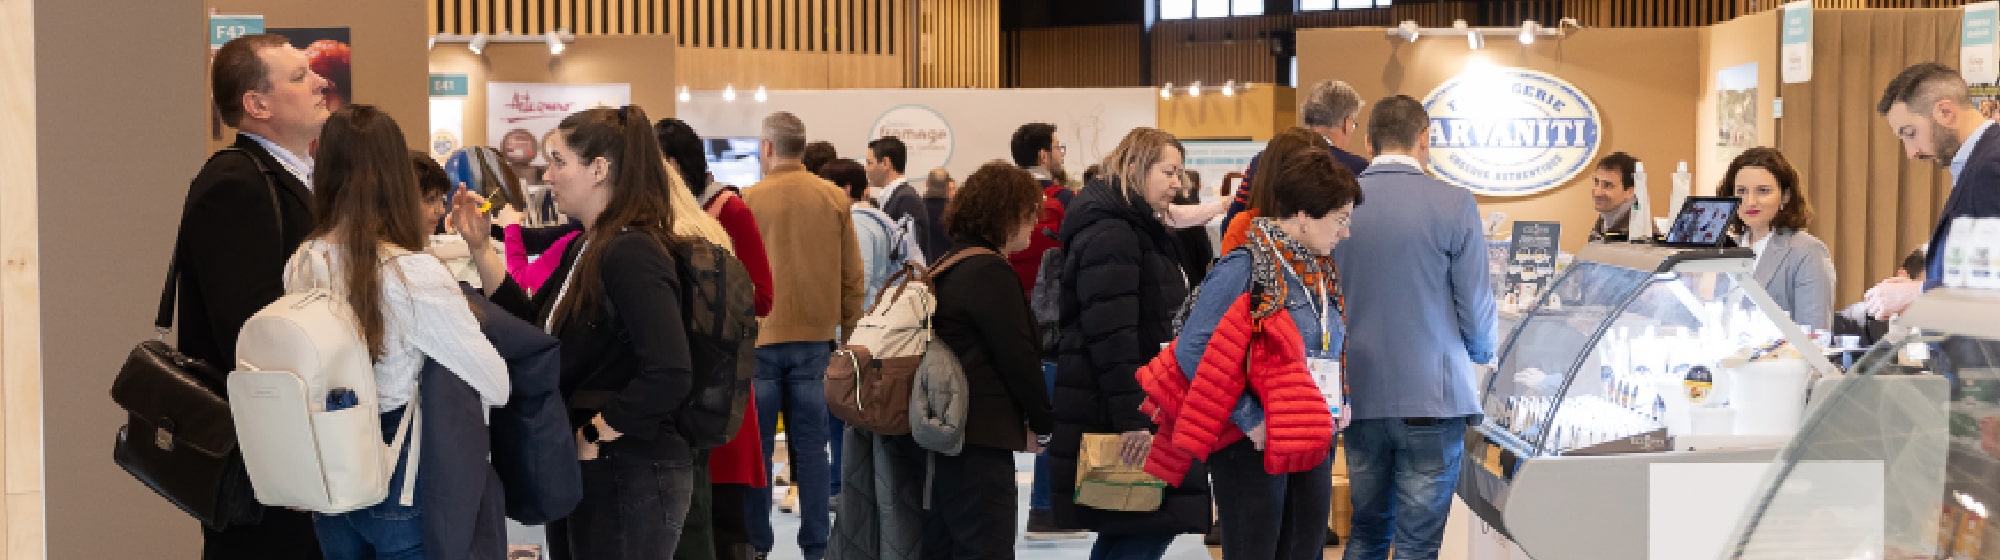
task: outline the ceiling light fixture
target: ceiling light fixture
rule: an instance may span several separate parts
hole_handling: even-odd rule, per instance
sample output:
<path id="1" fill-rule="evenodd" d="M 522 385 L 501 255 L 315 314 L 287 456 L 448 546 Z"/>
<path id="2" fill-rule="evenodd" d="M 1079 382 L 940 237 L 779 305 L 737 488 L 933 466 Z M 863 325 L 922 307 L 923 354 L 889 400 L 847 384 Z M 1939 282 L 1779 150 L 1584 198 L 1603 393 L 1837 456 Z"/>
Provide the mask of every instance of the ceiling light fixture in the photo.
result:
<path id="1" fill-rule="evenodd" d="M 1170 99 L 1172 94 L 1173 86 L 1172 82 L 1168 82 L 1160 89 L 1160 97 L 1163 99 Z"/>
<path id="2" fill-rule="evenodd" d="M 1221 89 L 1222 96 L 1229 97 L 1234 95 L 1236 82 L 1233 80 L 1228 80 Z"/>
<path id="3" fill-rule="evenodd" d="M 679 88 L 678 99 L 681 103 L 690 102 L 692 98 L 691 93 L 688 86 L 684 85 Z"/>
<path id="4" fill-rule="evenodd" d="M 722 94 L 722 98 L 727 102 L 734 102 L 737 96 L 732 84 L 727 84 Z"/>
<path id="5" fill-rule="evenodd" d="M 469 51 L 476 55 L 482 55 L 485 47 L 488 41 L 488 36 L 484 33 L 479 33 L 474 36 L 468 45 Z"/>
<path id="6" fill-rule="evenodd" d="M 566 46 L 556 32 L 551 31 L 545 34 L 547 44 L 551 55 L 560 55 L 566 50 Z"/>
<path id="7" fill-rule="evenodd" d="M 1188 86 L 1187 91 L 1190 96 L 1198 97 L 1201 93 L 1201 83 L 1197 81 Z"/>
<path id="8" fill-rule="evenodd" d="M 765 86 L 759 85 L 753 95 L 754 102 L 763 103 L 769 99 L 767 93 Z"/>

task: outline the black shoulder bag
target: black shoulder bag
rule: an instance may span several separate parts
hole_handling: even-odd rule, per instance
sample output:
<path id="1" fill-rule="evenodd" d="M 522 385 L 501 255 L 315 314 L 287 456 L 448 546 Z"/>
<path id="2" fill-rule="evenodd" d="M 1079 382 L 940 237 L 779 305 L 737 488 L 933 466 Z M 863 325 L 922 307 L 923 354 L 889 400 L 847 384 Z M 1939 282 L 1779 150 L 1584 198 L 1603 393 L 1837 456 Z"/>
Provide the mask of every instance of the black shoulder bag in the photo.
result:
<path id="1" fill-rule="evenodd" d="M 113 460 L 135 478 L 210 529 L 219 531 L 231 525 L 255 524 L 262 519 L 262 507 L 255 498 L 237 443 L 230 408 L 225 395 L 225 371 L 187 356 L 165 342 L 174 320 L 181 254 L 178 236 L 156 320 L 157 338 L 137 344 L 123 364 L 110 391 L 114 401 L 128 412 L 128 423 L 117 431 Z M 229 147 L 210 158 L 234 151 L 250 158 L 265 178 L 278 226 L 282 251 L 283 221 L 272 173 L 259 158 L 245 151 Z"/>

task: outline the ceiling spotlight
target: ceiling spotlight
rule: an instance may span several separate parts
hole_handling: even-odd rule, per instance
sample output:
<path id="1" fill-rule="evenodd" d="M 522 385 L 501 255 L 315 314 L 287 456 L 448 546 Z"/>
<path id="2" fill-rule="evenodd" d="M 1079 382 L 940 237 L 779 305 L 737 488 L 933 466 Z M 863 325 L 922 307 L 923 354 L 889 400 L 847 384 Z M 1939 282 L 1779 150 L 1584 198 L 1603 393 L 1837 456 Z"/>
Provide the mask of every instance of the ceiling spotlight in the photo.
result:
<path id="1" fill-rule="evenodd" d="M 1535 20 L 1527 20 L 1522 24 L 1519 39 L 1520 43 L 1526 45 L 1534 43 L 1540 30 L 1540 26 Z"/>
<path id="2" fill-rule="evenodd" d="M 728 84 L 722 94 L 723 99 L 727 102 L 734 102 L 737 96 L 732 84 Z"/>
<path id="3" fill-rule="evenodd" d="M 434 50 L 435 45 L 437 41 L 437 37 L 434 35 L 429 37 L 427 45 L 427 50 Z"/>
<path id="4" fill-rule="evenodd" d="M 567 48 L 555 32 L 552 31 L 545 34 L 546 42 L 549 48 L 551 55 L 561 55 Z"/>
<path id="5" fill-rule="evenodd" d="M 1485 44 L 1482 33 L 1479 30 L 1473 29 L 1467 31 L 1467 37 L 1469 48 L 1473 50 L 1481 49 Z"/>
<path id="6" fill-rule="evenodd" d="M 479 33 L 474 36 L 468 45 L 469 51 L 476 55 L 483 55 L 483 50 L 488 41 L 488 36 L 484 33 Z"/>
<path id="7" fill-rule="evenodd" d="M 681 102 L 690 102 L 692 98 L 691 93 L 688 86 L 684 85 L 679 88 L 678 99 Z"/>
<path id="8" fill-rule="evenodd" d="M 765 86 L 760 85 L 755 91 L 753 95 L 754 102 L 763 103 L 769 100 Z"/>
<path id="9" fill-rule="evenodd" d="M 1244 91 L 1249 91 L 1252 87 L 1252 83 L 1248 82 L 1244 82 L 1246 83 L 1241 84 L 1241 89 Z"/>
<path id="10" fill-rule="evenodd" d="M 1221 94 L 1227 97 L 1235 95 L 1235 90 L 1236 82 L 1233 80 L 1228 80 L 1221 89 Z"/>
<path id="11" fill-rule="evenodd" d="M 1187 91 L 1190 96 L 1199 96 L 1201 93 L 1201 85 L 1199 81 L 1196 81 L 1188 86 Z"/>
<path id="12" fill-rule="evenodd" d="M 1408 42 L 1412 42 L 1416 41 L 1420 33 L 1418 24 L 1412 20 L 1405 20 L 1398 25 L 1398 35 L 1402 37 Z"/>
<path id="13" fill-rule="evenodd" d="M 1160 89 L 1160 97 L 1163 99 L 1167 99 L 1171 98 L 1173 87 L 1173 83 L 1169 82 Z"/>

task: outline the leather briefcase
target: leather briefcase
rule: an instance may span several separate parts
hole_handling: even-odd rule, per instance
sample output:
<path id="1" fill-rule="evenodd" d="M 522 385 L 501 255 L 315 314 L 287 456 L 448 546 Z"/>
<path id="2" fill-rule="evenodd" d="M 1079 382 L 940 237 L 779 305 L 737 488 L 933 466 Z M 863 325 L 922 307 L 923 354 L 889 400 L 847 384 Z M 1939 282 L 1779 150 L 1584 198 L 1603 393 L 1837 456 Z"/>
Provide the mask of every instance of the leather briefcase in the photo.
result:
<path id="1" fill-rule="evenodd" d="M 224 371 L 184 355 L 164 341 L 173 324 L 181 255 L 177 239 L 155 323 L 160 337 L 138 344 L 127 357 L 112 386 L 111 398 L 128 413 L 128 423 L 117 431 L 112 458 L 126 472 L 212 530 L 261 521 L 263 506 L 257 502 L 242 458 L 236 444 L 236 433 L 226 396 Z M 210 159 L 232 152 L 249 158 L 264 175 L 279 233 L 284 230 L 271 170 L 258 157 L 233 147 L 218 152 Z M 278 249 L 288 255 L 281 240 Z"/>

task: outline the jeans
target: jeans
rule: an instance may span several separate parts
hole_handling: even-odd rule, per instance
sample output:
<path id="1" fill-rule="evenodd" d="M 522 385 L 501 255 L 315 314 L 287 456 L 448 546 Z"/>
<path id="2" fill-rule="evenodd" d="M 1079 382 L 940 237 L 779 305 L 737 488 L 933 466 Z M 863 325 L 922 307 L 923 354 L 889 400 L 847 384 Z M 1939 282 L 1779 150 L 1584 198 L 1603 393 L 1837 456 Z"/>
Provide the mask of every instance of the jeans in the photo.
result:
<path id="1" fill-rule="evenodd" d="M 1030 506 L 1030 511 L 1048 511 L 1052 508 L 1051 499 L 1049 464 L 1046 450 L 1035 456 L 1033 479 L 1031 487 Z M 1042 368 L 1048 393 L 1052 396 L 1054 391 L 1054 385 L 1057 369 L 1056 364 L 1052 362 L 1042 362 Z"/>
<path id="2" fill-rule="evenodd" d="M 799 488 L 801 525 L 797 539 L 804 558 L 814 560 L 823 557 L 830 533 L 830 478 L 828 409 L 824 393 L 824 377 L 833 347 L 831 342 L 800 342 L 768 345 L 756 349 L 757 373 L 754 384 L 759 417 L 772 420 L 759 422 L 767 470 L 771 465 L 777 421 L 782 410 L 788 436 L 789 464 L 794 484 Z M 752 543 L 759 552 L 769 552 L 775 544 L 769 517 L 772 510 L 772 488 L 753 489 L 748 515 Z"/>
<path id="3" fill-rule="evenodd" d="M 666 560 L 672 558 L 683 530 L 692 495 L 695 466 L 691 460 L 657 460 L 626 456 L 610 455 L 582 463 L 583 498 L 569 518 L 548 524 L 548 538 L 551 544 L 551 557 L 557 560 Z"/>
<path id="4" fill-rule="evenodd" d="M 1214 495 L 1230 497 L 1217 502 L 1222 533 L 1221 547 L 1224 558 L 1250 558 L 1288 560 L 1319 560 L 1323 555 L 1332 490 L 1331 477 L 1332 455 L 1311 470 L 1280 475 L 1267 474 L 1263 464 L 1264 453 L 1246 439 L 1214 452 L 1208 460 Z"/>
<path id="5" fill-rule="evenodd" d="M 382 503 L 360 510 L 339 514 L 313 514 L 313 527 L 323 557 L 327 560 L 420 560 L 424 559 L 421 507 L 413 498 L 411 506 L 401 505 L 407 465 L 409 447 L 406 445 L 389 482 L 389 494 Z M 382 414 L 382 425 L 386 440 L 391 440 L 406 408 Z"/>
<path id="6" fill-rule="evenodd" d="M 718 556 L 712 510 L 714 502 L 711 483 L 712 474 L 708 467 L 709 451 L 700 451 L 695 454 L 693 475 L 688 510 L 674 554 L 675 560 L 716 560 Z"/>
<path id="7" fill-rule="evenodd" d="M 829 409 L 828 416 L 831 457 L 829 473 L 831 477 L 830 496 L 839 496 L 842 490 L 841 471 L 842 467 L 845 423 L 833 415 Z"/>
<path id="8" fill-rule="evenodd" d="M 1160 560 L 1178 535 L 1138 536 L 1113 536 L 1100 534 L 1093 545 L 1089 560 Z"/>
<path id="9" fill-rule="evenodd" d="M 1356 420 L 1343 433 L 1354 507 L 1353 526 L 1343 560 L 1384 560 L 1393 546 L 1397 560 L 1434 560 L 1437 556 L 1458 479 L 1468 418 L 1435 419 L 1432 425 L 1415 425 L 1402 418 Z"/>

